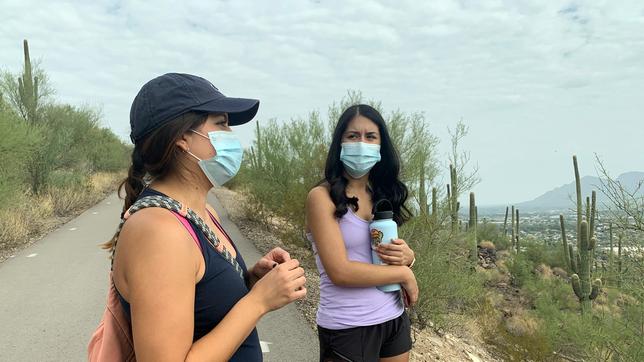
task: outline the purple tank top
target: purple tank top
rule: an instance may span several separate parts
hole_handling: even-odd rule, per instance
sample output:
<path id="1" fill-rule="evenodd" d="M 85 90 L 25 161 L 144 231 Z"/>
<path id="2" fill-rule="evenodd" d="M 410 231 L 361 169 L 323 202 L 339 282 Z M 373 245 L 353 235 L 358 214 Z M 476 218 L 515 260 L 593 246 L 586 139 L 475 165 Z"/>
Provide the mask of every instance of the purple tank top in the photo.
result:
<path id="1" fill-rule="evenodd" d="M 307 232 L 307 238 L 312 244 L 320 277 L 320 299 L 317 314 L 317 324 L 324 328 L 337 330 L 361 326 L 367 326 L 379 324 L 397 318 L 405 311 L 398 292 L 388 293 L 383 292 L 374 287 L 343 287 L 334 285 L 328 276 L 320 260 L 315 242 L 311 234 Z M 349 208 L 348 212 L 338 220 L 349 260 L 371 264 L 371 247 L 369 231 L 369 222 L 359 217 Z"/>

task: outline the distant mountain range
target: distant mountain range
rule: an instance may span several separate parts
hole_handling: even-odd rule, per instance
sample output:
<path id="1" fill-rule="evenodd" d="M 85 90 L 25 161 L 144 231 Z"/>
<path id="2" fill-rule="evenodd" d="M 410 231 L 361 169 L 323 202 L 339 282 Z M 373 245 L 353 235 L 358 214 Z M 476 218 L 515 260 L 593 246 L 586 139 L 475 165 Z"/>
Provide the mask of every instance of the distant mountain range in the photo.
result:
<path id="1" fill-rule="evenodd" d="M 515 206 L 525 211 L 536 210 L 560 210 L 574 207 L 576 196 L 575 182 L 574 181 L 547 192 L 533 200 L 520 203 Z M 582 195 L 585 204 L 585 198 L 590 195 L 593 189 L 597 191 L 597 202 L 599 208 L 610 201 L 599 191 L 601 183 L 600 178 L 593 176 L 585 176 L 581 178 Z M 634 190 L 640 181 L 644 179 L 644 172 L 639 172 L 635 171 L 622 174 L 616 179 L 628 190 Z M 644 197 L 644 185 L 638 192 Z"/>

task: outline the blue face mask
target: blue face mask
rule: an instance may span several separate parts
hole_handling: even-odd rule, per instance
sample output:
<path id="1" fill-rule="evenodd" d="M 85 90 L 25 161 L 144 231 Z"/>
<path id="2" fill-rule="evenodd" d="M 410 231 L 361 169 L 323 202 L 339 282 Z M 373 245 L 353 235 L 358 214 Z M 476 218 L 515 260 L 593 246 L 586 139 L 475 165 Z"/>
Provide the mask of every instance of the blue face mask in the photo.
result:
<path id="1" fill-rule="evenodd" d="M 340 160 L 342 161 L 348 174 L 353 178 L 357 179 L 362 177 L 368 173 L 372 169 L 375 164 L 381 160 L 380 149 L 380 145 L 376 144 L 371 144 L 360 142 L 351 142 L 347 143 L 342 143 L 341 148 Z"/>
<path id="2" fill-rule="evenodd" d="M 237 174 L 240 168 L 243 156 L 243 149 L 239 140 L 232 132 L 224 131 L 218 131 L 208 132 L 207 136 L 195 130 L 191 131 L 205 138 L 209 139 L 217 154 L 213 158 L 205 160 L 200 159 L 188 151 L 188 153 L 198 160 L 198 164 L 204 173 L 213 185 L 223 185 Z"/>

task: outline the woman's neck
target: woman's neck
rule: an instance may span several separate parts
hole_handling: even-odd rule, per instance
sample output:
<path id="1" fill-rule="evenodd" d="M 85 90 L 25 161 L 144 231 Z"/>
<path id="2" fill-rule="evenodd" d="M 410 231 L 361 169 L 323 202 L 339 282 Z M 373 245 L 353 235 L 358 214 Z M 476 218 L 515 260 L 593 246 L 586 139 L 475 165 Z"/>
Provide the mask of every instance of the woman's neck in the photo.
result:
<path id="1" fill-rule="evenodd" d="M 346 189 L 347 193 L 351 193 L 356 194 L 356 193 L 361 194 L 368 191 L 369 181 L 369 174 L 368 174 L 358 179 L 355 179 L 351 177 L 347 177 L 348 183 Z"/>
<path id="2" fill-rule="evenodd" d="M 209 181 L 207 186 L 202 180 L 198 181 L 190 181 L 177 175 L 167 175 L 164 179 L 152 182 L 150 187 L 169 196 L 170 197 L 180 202 L 199 214 L 206 214 L 207 195 L 211 187 Z"/>

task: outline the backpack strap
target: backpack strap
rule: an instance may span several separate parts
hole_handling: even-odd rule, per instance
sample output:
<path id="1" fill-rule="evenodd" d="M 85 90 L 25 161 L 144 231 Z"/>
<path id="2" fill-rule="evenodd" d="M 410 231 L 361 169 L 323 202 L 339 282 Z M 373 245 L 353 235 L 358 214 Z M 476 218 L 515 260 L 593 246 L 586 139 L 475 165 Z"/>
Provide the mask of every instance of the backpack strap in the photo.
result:
<path id="1" fill-rule="evenodd" d="M 203 253 L 203 251 L 197 235 L 196 234 L 192 226 L 189 221 L 178 213 L 174 212 L 172 212 L 175 216 L 182 224 L 190 234 L 196 244 L 202 253 Z"/>
<path id="2" fill-rule="evenodd" d="M 129 216 L 142 209 L 150 207 L 162 207 L 178 214 L 194 224 L 202 231 L 209 243 L 225 260 L 231 264 L 239 276 L 245 281 L 243 270 L 237 261 L 232 255 L 218 239 L 217 237 L 208 226 L 195 212 L 179 202 L 167 196 L 157 195 L 153 196 L 147 196 L 139 199 L 125 212 L 117 229 L 115 240 L 118 241 L 118 237 L 126 220 Z M 113 248 L 113 254 L 115 249 Z"/>

